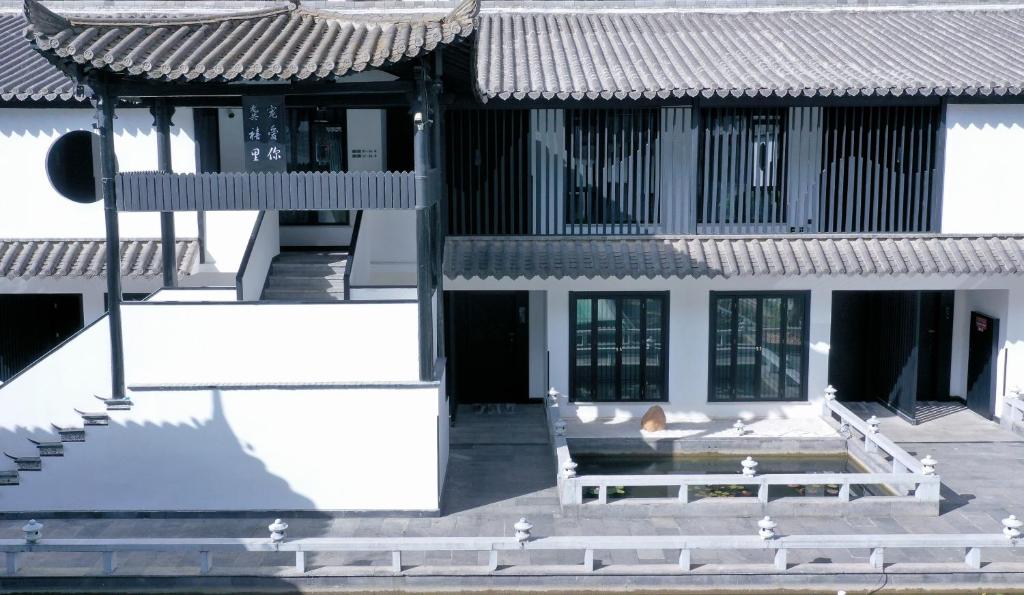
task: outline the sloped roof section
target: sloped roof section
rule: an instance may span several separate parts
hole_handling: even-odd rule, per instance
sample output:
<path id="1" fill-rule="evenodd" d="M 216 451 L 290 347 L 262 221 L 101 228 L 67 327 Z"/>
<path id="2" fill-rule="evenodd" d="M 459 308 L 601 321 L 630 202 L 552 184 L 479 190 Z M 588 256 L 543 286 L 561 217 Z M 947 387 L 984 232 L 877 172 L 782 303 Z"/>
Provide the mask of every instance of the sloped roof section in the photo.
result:
<path id="1" fill-rule="evenodd" d="M 24 33 L 27 23 L 21 14 L 2 14 L 0 18 L 0 99 L 7 101 L 69 100 L 74 98 L 74 82 L 35 50 L 25 37 Z"/>
<path id="2" fill-rule="evenodd" d="M 430 52 L 440 45 L 453 43 L 473 33 L 479 0 L 465 0 L 447 14 L 387 12 L 370 13 L 306 8 L 296 3 L 271 3 L 265 8 L 242 12 L 172 16 L 116 14 L 104 18 L 57 14 L 36 0 L 25 0 L 25 12 L 29 25 L 27 34 L 39 50 L 74 63 L 154 80 L 171 81 L 295 80 L 338 77 L 349 73 L 389 65 Z"/>
<path id="3" fill-rule="evenodd" d="M 682 97 L 976 95 L 1017 95 L 1024 87 L 1024 9 L 997 6 L 966 8 L 948 7 L 757 10 L 716 12 L 657 8 L 604 10 L 600 8 L 544 11 L 485 11 L 480 18 L 476 61 L 478 90 L 482 99 L 622 99 Z"/>
<path id="4" fill-rule="evenodd" d="M 913 236 L 780 236 L 768 238 L 675 236 L 610 238 L 606 237 L 453 237 L 446 241 L 443 272 L 450 279 L 555 278 L 705 278 L 932 275 L 1024 275 L 1024 237 Z"/>
<path id="5" fill-rule="evenodd" d="M 58 239 L 54 240 L 0 240 L 0 277 L 25 279 L 34 278 L 93 278 L 105 275 L 105 241 L 96 239 Z M 121 275 L 127 278 L 148 279 L 162 276 L 161 242 L 157 240 L 127 239 L 120 242 Z M 178 277 L 183 278 L 191 274 L 198 260 L 200 247 L 196 239 L 176 241 Z"/>

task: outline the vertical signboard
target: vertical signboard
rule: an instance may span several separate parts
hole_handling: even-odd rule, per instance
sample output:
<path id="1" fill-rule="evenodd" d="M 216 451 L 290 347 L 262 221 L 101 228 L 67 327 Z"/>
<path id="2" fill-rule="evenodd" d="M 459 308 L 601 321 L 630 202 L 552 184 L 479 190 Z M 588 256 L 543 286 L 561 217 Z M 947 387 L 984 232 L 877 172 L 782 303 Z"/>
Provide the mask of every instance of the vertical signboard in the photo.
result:
<path id="1" fill-rule="evenodd" d="M 284 96 L 262 96 L 250 97 L 243 97 L 243 124 L 246 170 L 261 172 L 287 172 L 287 121 L 285 117 Z"/>

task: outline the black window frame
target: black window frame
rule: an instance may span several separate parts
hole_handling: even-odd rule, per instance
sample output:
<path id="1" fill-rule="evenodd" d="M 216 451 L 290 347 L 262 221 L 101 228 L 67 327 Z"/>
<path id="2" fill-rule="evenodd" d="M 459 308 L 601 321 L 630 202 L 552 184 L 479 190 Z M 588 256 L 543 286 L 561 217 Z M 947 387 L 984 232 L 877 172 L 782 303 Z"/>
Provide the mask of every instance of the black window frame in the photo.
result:
<path id="1" fill-rule="evenodd" d="M 606 403 L 613 404 L 629 404 L 664 403 L 669 401 L 670 329 L 670 291 L 570 291 L 568 300 L 569 320 L 568 330 L 569 338 L 568 362 L 569 370 L 569 399 L 571 403 L 598 404 Z M 576 368 L 575 364 L 576 350 L 576 300 L 581 298 L 588 299 L 613 299 L 618 300 L 632 298 L 648 299 L 655 298 L 661 300 L 662 308 L 661 381 L 663 389 L 662 398 L 630 400 L 625 399 L 601 400 L 594 399 L 586 400 L 577 399 Z M 646 380 L 640 382 L 642 398 L 646 390 Z M 621 341 L 621 330 L 617 329 L 618 341 Z M 621 373 L 616 381 L 621 386 Z M 592 366 L 596 370 L 596 363 L 592 360 Z M 621 358 L 617 366 L 621 368 Z"/>
<path id="2" fill-rule="evenodd" d="M 811 294 L 810 290 L 794 290 L 764 291 L 753 290 L 749 291 L 709 291 L 708 340 L 708 388 L 707 403 L 795 403 L 808 401 L 808 385 L 810 350 L 810 326 Z M 801 297 L 804 302 L 802 334 L 801 333 L 802 351 L 799 396 L 795 399 L 734 398 L 730 399 L 716 398 L 716 354 L 717 332 L 716 324 L 717 300 L 721 298 L 756 298 L 761 299 Z M 760 326 L 755 332 L 757 336 L 761 336 Z"/>

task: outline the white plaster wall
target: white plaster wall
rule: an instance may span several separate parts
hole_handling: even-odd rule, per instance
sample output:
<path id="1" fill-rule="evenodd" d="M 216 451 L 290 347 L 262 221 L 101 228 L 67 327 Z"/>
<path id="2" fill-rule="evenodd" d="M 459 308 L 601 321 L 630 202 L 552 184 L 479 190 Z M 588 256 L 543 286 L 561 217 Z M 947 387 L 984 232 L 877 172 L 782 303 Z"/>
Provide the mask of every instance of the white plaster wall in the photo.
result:
<path id="1" fill-rule="evenodd" d="M 360 232 L 352 264 L 351 284 L 355 286 L 376 285 L 395 285 L 412 286 L 416 284 L 416 219 L 414 210 L 367 210 L 363 212 Z"/>
<path id="2" fill-rule="evenodd" d="M 543 399 L 546 395 L 548 389 L 547 382 L 547 297 L 545 291 L 530 291 L 528 301 L 529 385 L 529 397 L 536 399 Z"/>
<path id="3" fill-rule="evenodd" d="M 213 305 L 189 304 L 133 303 L 123 306 L 126 380 L 129 386 L 140 384 L 184 384 L 217 385 L 226 383 L 349 382 L 418 382 L 417 308 L 415 303 L 378 303 L 342 302 L 318 304 L 290 304 L 246 303 Z"/>
<path id="4" fill-rule="evenodd" d="M 45 169 L 46 154 L 54 141 L 63 134 L 72 130 L 91 130 L 94 122 L 92 109 L 42 108 L 2 108 L 0 112 L 0 175 L 6 182 L 0 194 L 0 238 L 103 238 L 105 234 L 102 202 L 82 206 L 63 198 L 50 185 Z M 207 214 L 207 246 L 209 264 L 199 270 L 200 276 L 184 283 L 222 283 L 237 271 L 256 214 L 252 212 L 212 212 Z M 156 136 L 152 126 L 153 118 L 148 109 L 120 108 L 115 121 L 115 147 L 120 171 L 156 170 L 157 166 Z M 191 108 L 177 108 L 172 118 L 171 141 L 172 165 L 175 172 L 188 173 L 196 170 L 193 117 Z M 160 236 L 159 213 L 121 213 L 118 218 L 121 238 L 156 238 Z M 198 237 L 197 217 L 193 211 L 175 213 L 175 230 L 178 237 Z M 221 145 L 222 157 L 231 153 L 231 141 Z M 222 130 L 222 137 L 231 134 L 229 130 Z M 242 139 L 240 127 L 235 137 Z"/>
<path id="5" fill-rule="evenodd" d="M 264 216 L 256 235 L 245 271 L 241 273 L 239 300 L 254 301 L 261 299 L 263 289 L 274 258 L 280 253 L 280 238 L 279 217 L 277 211 L 267 211 Z"/>
<path id="6" fill-rule="evenodd" d="M 131 411 L 115 413 L 112 427 L 90 429 L 86 443 L 68 445 L 69 457 L 46 460 L 44 472 L 23 477 L 23 484 L 0 494 L 0 510 L 264 510 L 269 509 L 436 510 L 443 472 L 438 466 L 447 441 L 439 432 L 448 418 L 436 385 L 417 383 L 416 303 L 295 305 L 142 303 L 123 306 L 127 380 L 128 386 L 186 384 L 197 390 L 150 391 L 129 389 L 135 405 Z M 109 328 L 104 317 L 17 378 L 0 387 L 0 450 L 25 455 L 34 453 L 26 437 L 52 439 L 50 424 L 81 425 L 73 409 L 96 410 L 102 407 L 92 395 L 109 395 Z M 261 383 L 353 383 L 352 388 L 320 388 L 309 384 L 283 389 L 213 390 L 210 385 Z M 386 432 L 378 423 L 388 411 L 402 414 L 386 416 Z M 376 387 L 359 385 L 370 382 L 387 383 Z M 9 461 L 0 461 L 0 468 L 11 468 Z"/>
<path id="7" fill-rule="evenodd" d="M 392 388 L 257 390 L 134 391 L 132 411 L 114 412 L 111 427 L 90 429 L 86 443 L 68 445 L 69 457 L 46 459 L 43 472 L 22 474 L 22 485 L 0 491 L 0 511 L 172 510 L 177 511 L 231 510 L 438 510 L 437 387 L 397 389 Z M 382 411 L 402 411 L 402 415 L 388 417 L 386 433 L 375 422 Z"/>
<path id="8" fill-rule="evenodd" d="M 959 289 L 980 295 L 1011 291 L 1022 305 L 1014 307 L 1016 319 L 1012 313 L 1004 318 L 1007 332 L 1003 357 L 1010 357 L 1010 380 L 1017 378 L 1024 385 L 1024 281 L 1008 277 L 974 278 L 930 277 L 896 277 L 732 279 L 640 279 L 630 281 L 598 279 L 552 280 L 531 279 L 445 280 L 445 290 L 544 290 L 546 294 L 546 348 L 550 353 L 550 384 L 564 395 L 569 391 L 569 291 L 669 291 L 669 402 L 661 404 L 670 419 L 675 421 L 764 417 L 787 418 L 818 416 L 820 410 L 820 400 L 828 378 L 828 355 L 830 347 L 832 290 L 918 290 Z M 786 290 L 810 291 L 808 377 L 808 401 L 779 403 L 708 403 L 708 354 L 710 291 Z M 582 420 L 598 417 L 639 417 L 651 404 L 603 403 L 571 406 Z M 531 358 L 531 367 L 538 360 Z"/>
<path id="9" fill-rule="evenodd" d="M 61 197 L 50 185 L 45 168 L 46 155 L 53 142 L 61 135 L 72 130 L 91 130 L 94 122 L 92 109 L 37 108 L 0 108 L 0 177 L 6 181 L 0 195 L 0 238 L 99 238 L 105 235 L 102 203 L 81 205 Z M 120 171 L 157 170 L 156 136 L 152 126 L 153 118 L 148 109 L 117 109 L 115 144 Z M 192 109 L 180 108 L 174 113 L 171 143 L 173 168 L 178 172 L 195 172 L 195 154 Z M 123 213 L 119 217 L 121 237 L 160 237 L 159 213 Z M 193 213 L 177 213 L 175 219 L 176 233 L 182 237 L 197 237 L 197 226 Z"/>
<path id="10" fill-rule="evenodd" d="M 1024 153 L 1024 104 L 951 104 L 946 107 L 946 130 L 941 229 L 943 233 L 1021 233 L 1024 229 L 1024 169 L 1021 164 Z"/>

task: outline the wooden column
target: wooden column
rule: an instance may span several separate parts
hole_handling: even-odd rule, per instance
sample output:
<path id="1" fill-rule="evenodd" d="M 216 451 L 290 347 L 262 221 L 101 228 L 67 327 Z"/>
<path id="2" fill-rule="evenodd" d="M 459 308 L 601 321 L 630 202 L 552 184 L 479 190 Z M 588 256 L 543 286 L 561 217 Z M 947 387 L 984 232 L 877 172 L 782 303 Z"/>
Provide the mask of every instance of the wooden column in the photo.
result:
<path id="1" fill-rule="evenodd" d="M 446 170 L 443 131 L 443 111 L 440 100 L 443 90 L 441 81 L 443 48 L 439 48 L 435 55 L 435 78 L 430 89 L 430 101 L 432 149 L 432 165 L 435 177 L 434 184 L 436 206 L 433 210 L 435 220 L 433 230 L 435 238 L 433 256 L 433 282 L 438 292 L 435 332 L 438 358 L 446 356 L 445 338 L 446 332 L 441 274 L 444 242 L 447 235 L 448 215 L 448 201 L 446 179 Z"/>
<path id="2" fill-rule="evenodd" d="M 424 72 L 420 69 L 417 74 L 418 84 L 413 106 L 414 120 L 414 159 L 416 202 L 417 268 L 417 294 L 419 318 L 419 361 L 420 379 L 425 381 L 433 378 L 433 314 L 431 273 L 433 268 L 431 260 L 432 225 L 431 210 L 434 202 L 429 178 L 430 158 L 430 132 L 428 91 Z"/>
<path id="3" fill-rule="evenodd" d="M 126 399 L 124 372 L 124 359 L 121 312 L 120 243 L 115 191 L 115 182 L 116 170 L 113 125 L 115 106 L 118 97 L 105 88 L 100 88 L 97 96 L 96 109 L 97 130 L 100 138 L 101 184 L 103 197 L 106 239 L 106 276 L 108 300 L 108 311 L 111 353 L 111 399 Z"/>
<path id="4" fill-rule="evenodd" d="M 166 100 L 162 99 L 156 99 L 152 111 L 157 134 L 158 170 L 163 173 L 173 173 L 171 153 L 170 128 L 173 108 L 167 105 Z M 170 211 L 164 211 L 160 213 L 163 287 L 177 287 L 176 243 L 174 221 L 174 213 Z"/>

